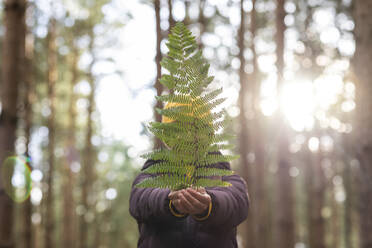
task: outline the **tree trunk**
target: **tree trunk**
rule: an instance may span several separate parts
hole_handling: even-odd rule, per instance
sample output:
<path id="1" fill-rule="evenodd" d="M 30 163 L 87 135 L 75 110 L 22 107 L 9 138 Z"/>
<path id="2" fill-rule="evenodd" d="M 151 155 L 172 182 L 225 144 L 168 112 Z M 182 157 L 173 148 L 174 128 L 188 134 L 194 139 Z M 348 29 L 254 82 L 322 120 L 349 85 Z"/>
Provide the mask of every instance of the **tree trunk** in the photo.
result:
<path id="1" fill-rule="evenodd" d="M 335 188 L 336 187 L 332 186 L 331 202 L 332 212 L 332 231 L 331 229 L 332 237 L 332 243 L 331 247 L 334 248 L 339 248 L 340 246 L 340 220 L 339 222 L 340 210 L 338 204 L 338 203 L 335 198 Z M 347 246 L 344 247 L 348 248 Z"/>
<path id="2" fill-rule="evenodd" d="M 92 117 L 94 102 L 94 87 L 93 83 L 90 79 L 91 91 L 89 97 L 88 116 L 87 121 L 88 119 L 86 137 L 84 152 L 83 168 L 83 172 L 82 179 L 83 177 L 82 192 L 82 204 L 84 207 L 84 211 L 81 217 L 80 228 L 80 237 L 81 247 L 84 248 L 88 247 L 88 233 L 89 229 L 88 224 L 86 218 L 89 211 L 91 205 L 89 201 L 90 195 L 90 187 L 92 183 L 93 174 L 92 171 L 94 168 L 93 148 L 91 140 L 93 133 L 93 128 Z"/>
<path id="3" fill-rule="evenodd" d="M 185 17 L 183 21 L 183 23 L 187 26 L 191 24 L 192 22 L 192 20 L 191 20 L 189 12 L 190 12 L 190 2 L 189 0 L 185 0 L 184 2 L 185 10 Z"/>
<path id="4" fill-rule="evenodd" d="M 372 116 L 371 112 L 372 106 L 372 84 L 371 80 L 372 76 L 372 25 L 372 2 L 364 0 L 354 0 L 355 27 L 356 49 L 354 57 L 354 67 L 355 73 L 358 79 L 356 83 L 356 110 L 357 120 L 356 125 L 357 138 L 355 144 L 358 148 L 357 155 L 360 163 L 361 171 L 360 175 L 361 179 L 360 192 L 360 230 L 361 248 L 372 248 L 372 158 L 372 132 L 371 128 L 372 122 Z"/>
<path id="5" fill-rule="evenodd" d="M 155 57 L 157 72 L 154 86 L 156 90 L 157 94 L 157 97 L 161 95 L 163 91 L 163 86 L 160 82 L 159 80 L 161 77 L 161 68 L 160 61 L 162 60 L 162 56 L 160 47 L 162 39 L 162 34 L 160 24 L 160 0 L 155 0 L 154 3 L 155 12 L 156 20 L 156 33 L 157 37 L 156 42 L 156 57 Z M 161 122 L 161 116 L 156 110 L 156 108 L 162 108 L 162 104 L 160 101 L 156 101 L 155 110 L 154 108 L 155 120 L 157 122 Z M 157 149 L 161 147 L 161 140 L 155 137 L 155 139 L 154 148 Z"/>
<path id="6" fill-rule="evenodd" d="M 108 234 L 105 229 L 106 228 L 102 228 L 108 223 L 105 223 L 103 219 L 104 219 L 102 215 L 105 213 L 100 213 L 96 212 L 95 227 L 94 233 L 95 231 L 94 239 L 94 243 L 96 247 L 105 247 L 105 246 L 101 244 L 103 243 L 102 240 L 104 236 L 105 238 Z M 109 246 L 112 247 L 116 247 L 114 246 Z M 102 231 L 104 230 L 105 232 Z"/>
<path id="7" fill-rule="evenodd" d="M 294 209 L 293 184 L 292 179 L 289 174 L 290 166 L 288 159 L 290 155 L 288 151 L 289 144 L 287 134 L 288 136 L 288 128 L 283 125 L 281 132 L 279 136 L 279 145 L 278 154 L 279 158 L 278 171 L 278 191 L 277 198 L 278 196 L 277 207 L 277 233 L 276 240 L 278 248 L 293 248 L 295 244 L 295 232 L 294 213 Z"/>
<path id="8" fill-rule="evenodd" d="M 71 63 L 71 79 L 69 93 L 70 97 L 69 110 L 69 118 L 68 131 L 65 150 L 66 152 L 65 166 L 63 168 L 63 184 L 62 188 L 63 192 L 63 208 L 64 214 L 63 220 L 62 247 L 75 247 L 75 233 L 76 233 L 74 220 L 76 219 L 75 212 L 74 210 L 76 206 L 74 201 L 73 192 L 75 184 L 75 177 L 71 169 L 72 164 L 77 161 L 77 154 L 75 138 L 76 122 L 76 95 L 74 91 L 74 88 L 78 80 L 78 53 L 77 49 L 73 46 L 72 51 L 70 65 Z"/>
<path id="9" fill-rule="evenodd" d="M 257 243 L 257 247 L 264 248 L 268 248 L 270 239 L 269 230 L 270 226 L 268 216 L 268 206 L 266 196 L 265 164 L 264 137 L 264 117 L 260 108 L 260 95 L 261 93 L 260 88 L 261 84 L 260 84 L 256 50 L 254 40 L 256 36 L 257 26 L 256 15 L 257 15 L 255 7 L 256 5 L 256 0 L 252 0 L 252 6 L 250 27 L 251 35 L 251 46 L 253 70 L 251 76 L 251 81 L 254 86 L 253 93 L 253 109 L 254 113 L 253 126 L 253 130 L 254 137 L 252 137 L 254 141 L 255 167 L 255 188 L 254 201 L 258 207 L 254 209 L 255 220 L 255 234 Z"/>
<path id="10" fill-rule="evenodd" d="M 308 198 L 307 202 L 308 218 L 309 244 L 309 247 L 316 248 L 325 248 L 325 222 L 322 216 L 322 208 L 324 207 L 325 193 L 325 180 L 323 171 L 321 166 L 322 154 L 320 149 L 314 154 L 307 150 L 308 153 L 306 177 L 307 194 Z"/>
<path id="11" fill-rule="evenodd" d="M 276 242 L 278 248 L 293 248 L 295 244 L 294 204 L 292 179 L 289 174 L 290 167 L 289 160 L 290 153 L 288 149 L 289 145 L 288 134 L 289 136 L 289 128 L 285 122 L 283 113 L 280 111 L 278 118 L 279 127 L 281 127 L 279 135 L 278 146 L 278 192 L 277 196 L 278 198 L 277 205 L 278 203 L 277 220 L 277 231 Z M 276 55 L 277 59 L 276 63 L 278 79 L 278 91 L 279 96 L 284 83 L 283 77 L 284 67 L 284 36 L 285 28 L 284 19 L 285 15 L 284 6 L 285 0 L 277 0 L 276 19 Z"/>
<path id="12" fill-rule="evenodd" d="M 14 247 L 13 230 L 13 203 L 11 199 L 5 192 L 2 171 L 2 164 L 8 155 L 14 155 L 14 143 L 16 138 L 17 116 L 18 88 L 20 84 L 21 76 L 20 78 L 22 61 L 24 57 L 22 46 L 24 37 L 23 24 L 26 4 L 24 0 L 4 0 L 4 23 L 5 31 L 3 45 L 2 49 L 3 53 L 2 64 L 2 88 L 0 94 L 1 99 L 0 126 L 0 214 L 0 247 Z"/>
<path id="13" fill-rule="evenodd" d="M 34 42 L 34 38 L 32 32 L 28 32 L 27 29 L 26 23 L 24 20 L 24 27 L 26 35 L 25 40 L 25 66 L 23 75 L 25 87 L 25 113 L 24 117 L 25 125 L 26 149 L 25 154 L 27 158 L 30 158 L 29 146 L 31 138 L 31 131 L 32 125 L 33 111 L 32 107 L 35 100 L 35 87 L 34 83 L 33 70 Z M 24 203 L 24 228 L 23 232 L 24 237 L 23 241 L 24 243 L 24 247 L 29 248 L 33 248 L 33 237 L 31 215 L 32 217 L 32 206 L 31 201 L 29 196 Z M 33 167 L 31 160 L 28 162 L 29 168 Z"/>
<path id="14" fill-rule="evenodd" d="M 168 0 L 169 18 L 168 16 L 169 30 L 169 34 L 171 30 L 171 28 L 175 25 L 175 21 L 173 17 L 173 12 L 172 14 L 173 9 L 172 0 Z"/>
<path id="15" fill-rule="evenodd" d="M 343 171 L 343 179 L 346 197 L 344 204 L 344 238 L 345 248 L 351 248 L 353 247 L 352 238 L 352 232 L 353 228 L 352 215 L 353 207 L 352 200 L 353 192 L 354 194 L 352 187 L 352 171 L 350 167 L 350 163 L 345 163 Z"/>
<path id="16" fill-rule="evenodd" d="M 204 15 L 203 11 L 205 7 L 205 0 L 199 0 L 199 14 L 198 18 L 200 34 L 198 40 L 199 38 L 199 49 L 202 50 L 203 50 L 204 46 L 202 40 L 202 36 L 205 32 L 207 23 L 207 20 Z"/>
<path id="17" fill-rule="evenodd" d="M 239 120 L 240 129 L 238 143 L 239 141 L 240 164 L 244 179 L 246 180 L 249 192 L 253 191 L 252 185 L 253 185 L 250 166 L 248 159 L 248 157 L 250 146 L 250 138 L 248 124 L 247 113 L 248 94 L 250 90 L 248 79 L 245 70 L 245 65 L 246 65 L 244 56 L 245 44 L 244 40 L 245 32 L 245 20 L 246 14 L 243 8 L 243 0 L 240 0 L 240 11 L 241 15 L 240 26 L 238 33 L 238 42 L 239 52 L 238 56 L 240 61 L 239 75 L 240 85 L 240 89 L 239 93 L 238 104 L 240 109 Z M 256 247 L 254 232 L 254 208 L 251 204 L 250 213 L 246 221 L 244 240 L 244 246 L 249 248 Z"/>
<path id="18" fill-rule="evenodd" d="M 86 217 L 87 217 L 90 209 L 91 203 L 89 200 L 91 195 L 91 185 L 93 184 L 94 176 L 94 170 L 95 156 L 93 146 L 91 141 L 93 134 L 93 124 L 92 115 L 94 110 L 95 104 L 95 90 L 96 90 L 94 77 L 92 73 L 92 69 L 95 62 L 95 58 L 93 53 L 94 41 L 95 37 L 94 36 L 93 30 L 90 30 L 90 41 L 89 50 L 93 57 L 93 58 L 88 70 L 88 79 L 91 91 L 88 97 L 89 104 L 87 111 L 87 130 L 85 138 L 85 146 L 83 154 L 84 158 L 83 159 L 82 176 L 83 180 L 82 189 L 82 204 L 84 208 L 84 212 L 81 217 L 80 228 L 80 243 L 82 248 L 90 247 L 88 244 L 88 236 L 89 228 Z"/>
<path id="19" fill-rule="evenodd" d="M 47 180 L 46 207 L 46 213 L 45 238 L 45 244 L 44 244 L 46 248 L 51 248 L 55 247 L 54 232 L 55 225 L 54 202 L 54 174 L 55 156 L 54 157 L 55 144 L 55 87 L 57 79 L 57 60 L 56 37 L 56 21 L 53 17 L 49 22 L 48 43 L 48 74 L 47 78 L 48 82 L 48 96 L 50 113 L 48 117 L 48 152 L 49 156 L 48 158 L 49 166 L 46 180 Z"/>

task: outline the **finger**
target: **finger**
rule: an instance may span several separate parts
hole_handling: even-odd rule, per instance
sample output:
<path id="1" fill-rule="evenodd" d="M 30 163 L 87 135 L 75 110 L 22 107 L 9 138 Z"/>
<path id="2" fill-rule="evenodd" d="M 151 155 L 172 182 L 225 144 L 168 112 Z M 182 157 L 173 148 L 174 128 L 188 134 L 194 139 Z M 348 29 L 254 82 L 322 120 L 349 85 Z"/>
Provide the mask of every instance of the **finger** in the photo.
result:
<path id="1" fill-rule="evenodd" d="M 194 197 L 188 192 L 190 190 L 186 190 L 183 195 L 184 195 L 187 200 L 193 205 L 194 209 L 198 210 L 201 211 L 199 210 L 204 210 L 207 206 L 208 205 L 204 204 L 198 200 Z"/>
<path id="2" fill-rule="evenodd" d="M 171 197 L 173 197 L 178 194 L 179 191 L 171 191 L 168 196 Z"/>
<path id="3" fill-rule="evenodd" d="M 177 199 L 178 197 L 178 195 L 180 191 L 173 191 L 169 193 L 168 196 L 169 199 Z"/>
<path id="4" fill-rule="evenodd" d="M 181 204 L 181 200 L 179 199 L 175 199 L 177 200 L 172 201 L 173 206 L 175 207 L 178 212 L 183 214 L 188 212 L 186 210 Z"/>
<path id="5" fill-rule="evenodd" d="M 181 199 L 178 199 L 174 201 L 174 204 L 173 204 L 177 211 L 183 214 L 188 213 L 187 209 L 185 209 L 185 208 L 182 204 Z"/>
<path id="6" fill-rule="evenodd" d="M 204 190 L 206 189 L 198 189 L 196 190 L 192 188 L 188 188 L 187 191 L 194 196 L 194 195 L 197 196 L 204 196 L 208 195 L 209 197 L 209 194 Z"/>
<path id="7" fill-rule="evenodd" d="M 180 203 L 184 209 L 186 209 L 188 213 L 194 213 L 196 209 L 194 209 L 193 205 L 189 202 L 183 194 L 182 192 L 179 196 L 180 200 L 181 200 Z"/>
<path id="8" fill-rule="evenodd" d="M 204 194 L 202 193 L 206 193 L 206 191 L 204 187 L 199 187 L 195 190 L 198 192 Z"/>
<path id="9" fill-rule="evenodd" d="M 207 192 L 206 194 L 206 192 L 202 194 L 192 189 L 188 189 L 187 192 L 199 201 L 204 204 L 209 205 L 210 201 L 211 203 L 211 198 Z"/>

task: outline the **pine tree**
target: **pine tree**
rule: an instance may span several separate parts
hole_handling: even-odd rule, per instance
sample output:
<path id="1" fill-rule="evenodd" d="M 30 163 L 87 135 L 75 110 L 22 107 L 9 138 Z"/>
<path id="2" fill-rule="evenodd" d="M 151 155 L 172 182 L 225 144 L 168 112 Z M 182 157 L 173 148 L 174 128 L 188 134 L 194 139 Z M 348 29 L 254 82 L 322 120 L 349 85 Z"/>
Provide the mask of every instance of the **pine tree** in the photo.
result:
<path id="1" fill-rule="evenodd" d="M 155 12 L 156 20 L 156 55 L 155 59 L 156 65 L 156 72 L 157 70 L 156 77 L 154 86 L 155 88 L 157 93 L 157 97 L 161 95 L 164 89 L 163 85 L 159 82 L 159 81 L 161 77 L 161 67 L 160 63 L 162 59 L 161 44 L 163 37 L 161 28 L 160 24 L 161 20 L 160 15 L 161 7 L 160 0 L 155 0 L 154 3 Z M 155 113 L 155 120 L 159 122 L 160 122 L 161 118 L 161 116 L 156 110 L 157 108 L 161 108 L 162 106 L 160 101 L 157 101 L 155 107 L 154 105 Z M 158 150 L 161 146 L 161 142 L 159 139 L 155 138 L 154 148 Z"/>
<path id="2" fill-rule="evenodd" d="M 227 123 L 224 117 L 224 111 L 211 112 L 226 99 L 217 97 L 222 93 L 222 88 L 207 92 L 206 88 L 212 82 L 214 77 L 208 76 L 209 64 L 204 60 L 193 35 L 182 23 L 177 23 L 169 36 L 167 45 L 169 49 L 168 56 L 162 59 L 161 65 L 169 72 L 161 77 L 160 82 L 171 91 L 168 95 L 157 96 L 157 100 L 167 103 L 164 109 L 156 109 L 163 117 L 163 123 L 157 122 L 150 123 L 149 130 L 172 149 L 158 149 L 141 157 L 158 161 L 158 163 L 145 169 L 144 172 L 154 175 L 139 183 L 136 187 L 153 187 L 168 188 L 174 190 L 189 187 L 231 186 L 230 184 L 221 180 L 221 176 L 231 175 L 233 171 L 214 168 L 210 165 L 220 162 L 229 162 L 237 157 L 233 155 L 223 155 L 218 151 L 232 148 L 227 142 L 232 135 L 222 132 Z"/>
<path id="3" fill-rule="evenodd" d="M 355 26 L 356 48 L 354 56 L 354 70 L 357 77 L 356 83 L 357 87 L 356 96 L 356 120 L 355 131 L 356 129 L 354 144 L 357 158 L 360 164 L 359 187 L 359 203 L 360 225 L 360 248 L 370 248 L 372 245 L 372 183 L 372 129 L 371 131 L 372 117 L 370 111 L 372 104 L 371 93 L 372 95 L 372 86 L 371 82 L 372 72 L 372 63 L 371 59 L 372 55 L 371 43 L 372 33 L 372 18 L 371 14 L 372 8 L 372 1 L 357 0 L 353 2 L 354 6 Z"/>
<path id="4" fill-rule="evenodd" d="M 56 35 L 56 27 L 57 23 L 56 19 L 52 18 L 49 24 L 49 31 L 47 39 L 48 45 L 48 70 L 47 74 L 48 94 L 49 106 L 51 111 L 47 121 L 48 125 L 48 153 L 49 167 L 46 181 L 48 185 L 46 197 L 45 199 L 46 209 L 45 240 L 44 247 L 49 248 L 54 247 L 55 243 L 54 232 L 55 234 L 55 224 L 54 201 L 54 186 L 55 162 L 55 157 L 54 153 L 56 145 L 56 141 L 55 137 L 56 131 L 56 114 L 56 95 L 55 88 L 57 81 L 58 74 L 57 69 L 57 58 Z"/>
<path id="5" fill-rule="evenodd" d="M 289 158 L 290 156 L 288 148 L 289 146 L 289 128 L 285 124 L 283 113 L 282 111 L 278 116 L 278 125 L 283 127 L 280 131 L 278 139 L 278 175 L 277 186 L 278 193 L 277 195 L 278 199 L 277 222 L 276 247 L 282 248 L 295 247 L 295 230 L 294 201 L 293 184 L 289 172 L 291 166 Z M 282 89 L 284 84 L 284 68 L 285 64 L 284 60 L 285 42 L 285 38 L 284 36 L 286 27 L 284 22 L 285 14 L 284 6 L 286 1 L 284 0 L 277 0 L 276 19 L 276 53 L 277 59 L 276 63 L 278 79 L 277 86 L 279 93 Z"/>
<path id="6" fill-rule="evenodd" d="M 18 93 L 19 87 L 21 80 L 21 65 L 23 64 L 24 54 L 22 54 L 24 51 L 21 46 L 24 37 L 22 25 L 25 12 L 26 1 L 22 0 L 6 0 L 3 7 L 4 11 L 3 19 L 4 27 L 4 36 L 2 46 L 2 72 L 0 96 L 1 101 L 0 124 L 0 212 L 0 247 L 14 247 L 13 226 L 13 201 L 6 193 L 3 180 L 4 176 L 4 165 L 3 161 L 10 155 L 14 153 L 15 149 L 14 145 L 16 138 L 16 129 L 18 121 L 17 111 Z"/>
<path id="7" fill-rule="evenodd" d="M 240 129 L 238 142 L 239 152 L 241 159 L 240 165 L 244 180 L 246 180 L 249 191 L 253 189 L 253 181 L 251 165 L 248 159 L 248 155 L 252 146 L 252 135 L 251 135 L 248 123 L 248 118 L 246 114 L 250 109 L 251 104 L 249 96 L 252 91 L 252 83 L 251 78 L 249 78 L 245 70 L 246 65 L 246 61 L 244 57 L 245 45 L 246 21 L 247 13 L 243 10 L 244 0 L 241 0 L 240 3 L 240 28 L 239 26 L 237 41 L 239 49 L 238 57 L 240 62 L 239 73 L 240 88 L 239 93 L 238 103 L 240 111 L 239 118 Z M 245 223 L 246 225 L 244 245 L 248 248 L 256 248 L 256 241 L 254 231 L 255 224 L 254 215 L 249 215 L 248 219 Z"/>

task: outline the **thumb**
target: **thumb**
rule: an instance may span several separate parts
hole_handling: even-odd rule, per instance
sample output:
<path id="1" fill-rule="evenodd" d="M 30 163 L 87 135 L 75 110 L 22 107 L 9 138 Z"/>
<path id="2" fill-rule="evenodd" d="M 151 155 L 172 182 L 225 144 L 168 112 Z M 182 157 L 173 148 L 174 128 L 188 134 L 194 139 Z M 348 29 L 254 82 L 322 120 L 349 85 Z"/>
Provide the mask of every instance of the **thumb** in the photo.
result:
<path id="1" fill-rule="evenodd" d="M 179 192 L 180 191 L 172 191 L 168 194 L 168 198 L 170 199 L 174 199 L 178 197 L 177 196 Z"/>
<path id="2" fill-rule="evenodd" d="M 205 188 L 203 187 L 199 187 L 198 189 L 197 187 L 197 192 L 202 193 L 200 194 L 205 194 L 206 192 Z"/>

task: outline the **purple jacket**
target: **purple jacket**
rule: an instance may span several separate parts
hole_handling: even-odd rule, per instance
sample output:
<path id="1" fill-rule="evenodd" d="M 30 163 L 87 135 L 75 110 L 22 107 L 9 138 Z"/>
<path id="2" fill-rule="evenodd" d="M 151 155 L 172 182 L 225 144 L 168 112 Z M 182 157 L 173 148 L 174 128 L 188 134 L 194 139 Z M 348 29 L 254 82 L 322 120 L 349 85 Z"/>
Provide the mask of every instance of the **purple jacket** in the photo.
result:
<path id="1" fill-rule="evenodd" d="M 211 187 L 206 189 L 212 200 L 212 210 L 210 215 L 205 221 L 197 221 L 191 216 L 181 217 L 176 217 L 170 212 L 168 195 L 170 191 L 169 189 L 151 188 L 137 188 L 133 186 L 151 175 L 143 173 L 140 173 L 133 182 L 130 198 L 130 214 L 137 220 L 140 236 L 138 243 L 139 248 L 209 248 L 230 248 L 237 247 L 236 232 L 236 228 L 240 223 L 246 219 L 248 212 L 249 200 L 245 181 L 240 177 L 236 175 L 222 177 L 223 180 L 230 182 L 233 185 L 229 187 Z M 218 163 L 213 167 L 226 169 L 230 169 L 229 163 Z M 148 160 L 143 167 L 142 170 L 156 163 L 156 161 Z"/>

